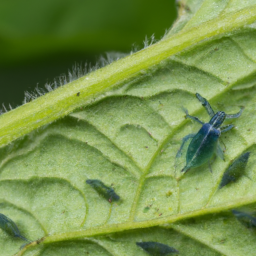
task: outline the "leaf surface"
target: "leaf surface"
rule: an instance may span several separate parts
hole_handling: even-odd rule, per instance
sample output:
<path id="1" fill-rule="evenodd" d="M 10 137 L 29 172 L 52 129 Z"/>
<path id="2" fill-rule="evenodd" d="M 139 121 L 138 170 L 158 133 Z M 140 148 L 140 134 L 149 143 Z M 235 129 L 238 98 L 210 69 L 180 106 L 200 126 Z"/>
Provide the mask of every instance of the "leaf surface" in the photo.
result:
<path id="1" fill-rule="evenodd" d="M 124 68 L 124 75 L 120 74 L 115 80 L 106 81 L 106 87 L 96 88 L 89 98 L 75 95 L 77 88 L 81 90 L 85 77 L 40 98 L 48 110 L 52 107 L 52 114 L 49 118 L 32 107 L 40 103 L 39 99 L 2 116 L 1 120 L 10 120 L 3 128 L 19 127 L 19 132 L 2 135 L 2 145 L 29 131 L 34 131 L 9 145 L 2 147 L 0 156 L 1 160 L 0 186 L 1 212 L 16 222 L 22 235 L 31 240 L 42 239 L 24 247 L 17 255 L 104 255 L 147 255 L 135 242 L 150 241 L 166 244 L 180 251 L 180 255 L 253 255 L 256 248 L 256 237 L 253 231 L 245 227 L 230 213 L 230 209 L 256 204 L 255 165 L 255 111 L 256 93 L 255 89 L 256 65 L 255 27 L 252 14 L 256 7 L 256 1 L 226 1 L 180 1 L 181 16 L 165 39 L 147 49 L 125 59 L 128 64 L 120 61 L 89 75 L 90 80 L 96 74 L 106 76 L 106 72 L 120 63 Z M 182 106 L 186 107 L 191 115 L 195 115 L 206 122 L 210 119 L 195 96 L 196 91 L 209 100 L 214 109 L 232 113 L 238 112 L 240 105 L 245 107 L 242 116 L 234 121 L 236 128 L 221 137 L 226 148 L 226 162 L 216 158 L 212 166 L 213 173 L 209 173 L 207 165 L 191 170 L 180 179 L 182 166 L 175 171 L 175 156 L 180 146 L 182 137 L 199 129 L 198 124 L 185 120 Z M 244 176 L 235 183 L 218 190 L 222 176 L 234 158 L 246 151 L 252 152 Z M 184 41 L 189 30 L 194 37 L 214 24 L 222 25 L 233 22 L 231 28 L 217 28 L 212 36 L 210 31 L 202 42 L 190 40 L 190 45 L 185 45 L 167 58 L 161 50 L 159 59 L 154 59 L 158 55 L 153 51 L 161 49 L 177 38 Z M 98 179 L 108 186 L 112 186 L 122 201 L 109 203 L 86 183 L 86 179 Z M 2 255 L 10 256 L 16 252 L 23 242 L 9 236 L 0 229 L 0 247 L 5 249 Z M 17 115 L 23 111 L 27 116 L 27 131 L 23 131 Z M 137 56 L 145 57 L 146 64 L 141 59 L 141 66 L 126 66 Z M 62 119 L 36 130 L 41 125 L 57 119 L 65 114 Z M 146 53 L 152 56 L 150 61 Z"/>

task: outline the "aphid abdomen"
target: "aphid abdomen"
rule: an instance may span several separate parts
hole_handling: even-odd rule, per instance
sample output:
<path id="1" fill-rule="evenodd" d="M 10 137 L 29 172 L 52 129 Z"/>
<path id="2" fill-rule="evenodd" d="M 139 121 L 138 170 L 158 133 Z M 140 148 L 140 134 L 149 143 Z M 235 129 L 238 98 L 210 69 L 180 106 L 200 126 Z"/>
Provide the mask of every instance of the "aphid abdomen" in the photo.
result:
<path id="1" fill-rule="evenodd" d="M 205 123 L 202 127 L 192 140 L 189 145 L 187 152 L 186 161 L 186 166 L 184 171 L 188 170 L 188 169 L 197 167 L 207 162 L 211 159 L 214 154 L 216 150 L 218 139 L 220 135 L 220 134 L 219 130 L 215 129 L 209 123 Z"/>

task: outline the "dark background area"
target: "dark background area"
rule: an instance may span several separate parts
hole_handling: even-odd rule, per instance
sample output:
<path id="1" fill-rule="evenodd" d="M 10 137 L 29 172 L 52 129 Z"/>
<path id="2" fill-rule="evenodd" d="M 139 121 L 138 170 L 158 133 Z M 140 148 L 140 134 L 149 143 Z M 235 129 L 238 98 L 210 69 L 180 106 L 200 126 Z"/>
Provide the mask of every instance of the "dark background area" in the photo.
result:
<path id="1" fill-rule="evenodd" d="M 24 91 L 33 91 L 36 86 L 43 87 L 46 82 L 51 82 L 55 78 L 71 69 L 74 64 L 90 62 L 94 65 L 100 55 L 110 51 L 130 52 L 133 44 L 141 49 L 146 36 L 150 37 L 153 33 L 156 39 L 160 39 L 176 18 L 176 11 L 175 0 L 163 0 L 159 1 L 149 0 L 36 0 L 9 0 L 11 1 L 0 1 L 0 104 L 16 106 L 21 104 L 24 98 Z"/>

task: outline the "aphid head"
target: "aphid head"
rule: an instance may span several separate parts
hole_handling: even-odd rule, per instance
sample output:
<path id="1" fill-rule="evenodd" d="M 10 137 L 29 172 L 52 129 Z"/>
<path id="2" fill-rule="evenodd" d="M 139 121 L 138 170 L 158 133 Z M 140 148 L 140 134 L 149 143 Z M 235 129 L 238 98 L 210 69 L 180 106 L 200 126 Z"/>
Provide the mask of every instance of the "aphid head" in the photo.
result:
<path id="1" fill-rule="evenodd" d="M 219 128 L 222 124 L 224 121 L 226 117 L 226 116 L 225 112 L 222 111 L 218 111 L 211 119 L 209 123 L 215 128 Z"/>

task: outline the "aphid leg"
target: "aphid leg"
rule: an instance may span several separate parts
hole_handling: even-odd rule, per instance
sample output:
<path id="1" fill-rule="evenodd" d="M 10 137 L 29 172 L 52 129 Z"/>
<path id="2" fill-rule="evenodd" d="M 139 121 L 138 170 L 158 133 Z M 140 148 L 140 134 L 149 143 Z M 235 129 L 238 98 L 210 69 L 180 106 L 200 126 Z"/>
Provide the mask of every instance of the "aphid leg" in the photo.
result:
<path id="1" fill-rule="evenodd" d="M 223 151 L 224 153 L 226 150 L 226 146 L 222 139 L 221 140 L 221 136 L 219 140 L 220 142 L 220 144 L 221 142 L 224 148 Z"/>
<path id="2" fill-rule="evenodd" d="M 25 238 L 25 241 L 27 241 L 27 243 L 25 243 L 20 246 L 20 250 L 21 250 L 26 246 L 31 243 L 33 242 L 29 240 L 28 240 Z M 22 238 L 24 240 L 23 238 L 25 237 Z"/>
<path id="3" fill-rule="evenodd" d="M 208 164 L 209 169 L 212 174 L 212 172 L 211 161 L 209 161 Z"/>
<path id="4" fill-rule="evenodd" d="M 189 170 L 191 167 L 186 166 L 180 171 L 186 173 L 188 170 L 189 172 Z"/>
<path id="5" fill-rule="evenodd" d="M 197 98 L 205 108 L 207 111 L 207 112 L 211 118 L 213 117 L 215 113 L 212 108 L 208 101 L 204 98 L 198 93 L 196 93 L 196 96 Z"/>
<path id="6" fill-rule="evenodd" d="M 175 160 L 175 177 L 176 175 L 177 163 L 177 159 L 181 157 L 182 155 L 182 151 L 186 143 L 187 141 L 188 143 L 188 140 L 193 138 L 196 134 L 189 134 L 182 139 L 182 143 L 176 155 Z"/>
<path id="7" fill-rule="evenodd" d="M 224 161 L 225 161 L 224 153 L 221 147 L 219 141 L 216 148 L 216 155 L 219 157 Z"/>
<path id="8" fill-rule="evenodd" d="M 186 114 L 185 118 L 189 118 L 201 124 L 202 125 L 205 123 L 203 122 L 202 122 L 199 118 L 192 116 L 188 114 L 188 110 L 184 108 L 183 109 Z"/>
<path id="9" fill-rule="evenodd" d="M 231 114 L 229 116 L 227 113 L 226 118 L 227 119 L 232 119 L 240 117 L 243 111 L 244 107 L 241 107 L 239 112 L 235 114 Z"/>
<path id="10" fill-rule="evenodd" d="M 220 127 L 221 131 L 221 133 L 224 133 L 230 130 L 235 126 L 231 124 L 232 125 L 227 125 Z"/>
<path id="11" fill-rule="evenodd" d="M 215 161 L 216 157 L 215 155 L 213 158 L 214 159 L 209 160 L 208 164 L 209 168 L 209 170 L 212 174 L 212 167 L 211 166 L 214 161 Z"/>
<path id="12" fill-rule="evenodd" d="M 23 240 L 28 242 L 29 243 L 32 241 L 30 240 L 29 240 L 23 236 L 21 234 L 20 236 L 16 236 Z"/>
<path id="13" fill-rule="evenodd" d="M 189 134 L 185 136 L 182 140 L 182 143 L 176 155 L 176 158 L 180 158 L 182 154 L 182 150 L 184 147 L 187 141 L 195 136 L 197 134 L 193 133 L 195 134 Z"/>

